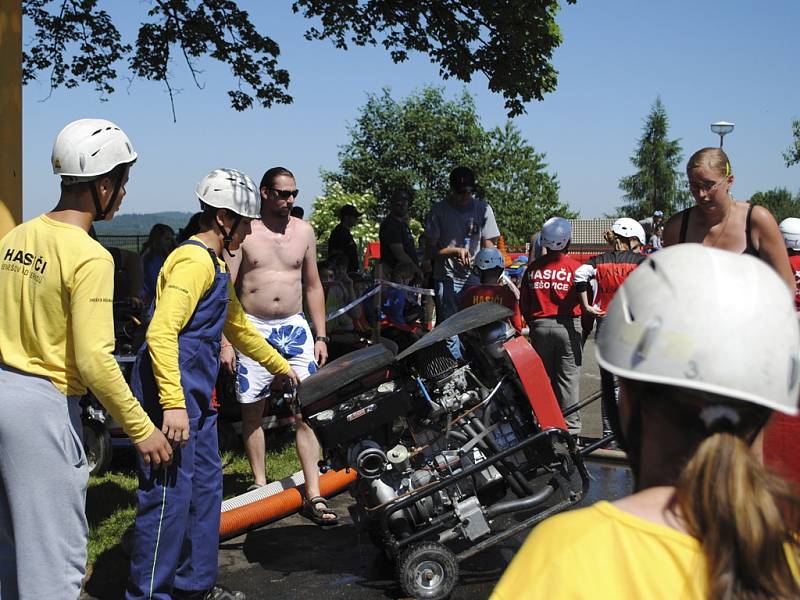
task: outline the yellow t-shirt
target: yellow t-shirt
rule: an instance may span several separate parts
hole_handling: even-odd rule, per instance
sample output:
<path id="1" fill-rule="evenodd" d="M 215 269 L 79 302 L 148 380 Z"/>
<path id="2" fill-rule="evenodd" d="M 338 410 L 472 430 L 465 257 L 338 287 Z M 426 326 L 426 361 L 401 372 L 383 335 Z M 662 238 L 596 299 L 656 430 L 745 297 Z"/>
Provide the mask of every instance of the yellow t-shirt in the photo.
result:
<path id="1" fill-rule="evenodd" d="M 185 408 L 185 403 L 180 378 L 178 336 L 191 318 L 200 299 L 213 286 L 215 271 L 207 249 L 193 244 L 185 244 L 173 251 L 167 258 L 159 273 L 156 285 L 156 308 L 146 336 L 160 397 L 159 402 L 164 409 Z M 229 279 L 228 286 L 229 303 L 226 321 L 223 328 L 224 335 L 238 350 L 258 362 L 273 374 L 286 374 L 289 370 L 289 364 L 264 338 L 247 318 L 235 293 L 233 284 Z M 226 271 L 226 263 L 217 257 L 220 270 Z M 203 243 L 196 237 L 191 237 L 196 241 Z"/>
<path id="2" fill-rule="evenodd" d="M 608 502 L 601 501 L 588 508 L 564 513 L 548 519 L 534 529 L 501 578 L 489 600 L 522 600 L 563 598 L 578 599 L 650 600 L 707 599 L 706 566 L 701 546 L 695 538 L 660 524 L 654 523 L 620 510 Z M 787 546 L 787 559 L 794 575 L 798 578 L 797 565 Z"/>
<path id="3" fill-rule="evenodd" d="M 12 229 L 0 242 L 0 362 L 23 372 L 48 378 L 59 391 L 69 396 L 81 396 L 89 388 L 135 442 L 140 442 L 152 433 L 154 426 L 132 394 L 114 358 L 113 294 L 114 264 L 111 255 L 82 229 L 42 215 Z"/>

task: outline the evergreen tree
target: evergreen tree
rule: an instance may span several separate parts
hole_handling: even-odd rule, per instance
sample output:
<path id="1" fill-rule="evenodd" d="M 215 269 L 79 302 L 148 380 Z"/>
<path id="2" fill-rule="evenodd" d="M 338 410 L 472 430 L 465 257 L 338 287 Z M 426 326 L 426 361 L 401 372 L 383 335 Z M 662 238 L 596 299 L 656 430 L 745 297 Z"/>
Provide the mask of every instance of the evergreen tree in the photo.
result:
<path id="1" fill-rule="evenodd" d="M 786 150 L 783 155 L 787 167 L 800 163 L 800 120 L 794 120 L 792 124 L 793 132 L 793 145 Z"/>
<path id="2" fill-rule="evenodd" d="M 617 215 L 631 217 L 639 220 L 652 215 L 655 210 L 662 210 L 666 218 L 675 212 L 689 205 L 691 199 L 682 168 L 682 149 L 679 140 L 668 140 L 668 118 L 666 110 L 658 96 L 645 121 L 643 132 L 634 154 L 630 159 L 637 171 L 632 175 L 621 178 L 619 184 L 620 189 L 625 192 L 623 205 L 617 208 Z"/>

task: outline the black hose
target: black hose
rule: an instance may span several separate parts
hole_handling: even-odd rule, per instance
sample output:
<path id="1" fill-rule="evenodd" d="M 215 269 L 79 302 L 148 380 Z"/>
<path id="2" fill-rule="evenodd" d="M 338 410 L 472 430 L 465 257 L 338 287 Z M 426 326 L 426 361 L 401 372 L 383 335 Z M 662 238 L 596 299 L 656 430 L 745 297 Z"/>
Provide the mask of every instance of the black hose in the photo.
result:
<path id="1" fill-rule="evenodd" d="M 501 461 L 496 467 L 515 495 L 521 498 L 529 494 L 519 484 L 512 474 L 510 469 Z M 452 430 L 448 432 L 447 436 L 455 437 L 465 443 L 469 442 L 471 435 L 473 439 L 477 436 L 469 425 L 461 424 L 469 434 L 468 435 L 456 430 Z M 490 450 L 482 439 L 476 444 L 488 453 Z"/>
<path id="2" fill-rule="evenodd" d="M 517 469 L 513 462 L 508 459 L 503 459 L 497 465 L 498 469 L 504 477 L 513 492 L 520 498 L 526 497 L 532 494 L 533 492 L 524 476 Z M 478 445 L 489 454 L 499 453 L 500 449 L 492 438 L 488 434 L 478 441 Z M 473 438 L 479 437 L 473 426 L 480 430 L 482 429 L 482 423 L 476 418 L 471 419 L 472 426 L 466 424 L 462 424 L 463 429 Z"/>
<path id="3" fill-rule="evenodd" d="M 519 471 L 515 463 L 508 458 L 501 462 L 508 468 L 511 474 L 525 491 L 527 496 L 534 492 L 523 473 Z M 500 453 L 502 449 L 491 435 L 484 435 L 484 439 L 489 448 L 495 453 Z M 483 425 L 479 419 L 472 417 L 471 424 L 483 434 L 488 430 Z"/>
<path id="4" fill-rule="evenodd" d="M 496 467 L 515 495 L 522 498 L 528 495 L 524 489 L 519 484 L 513 476 L 510 469 L 501 461 Z M 466 430 L 469 435 L 452 430 L 447 434 L 458 438 L 467 443 L 472 436 L 473 440 L 477 435 L 469 425 L 463 424 L 462 427 Z M 490 450 L 482 439 L 476 444 L 488 453 Z"/>
<path id="5" fill-rule="evenodd" d="M 532 509 L 544 502 L 554 493 L 555 489 L 552 484 L 548 484 L 530 497 L 520 499 L 497 503 L 486 509 L 486 514 L 489 519 L 493 519 L 500 515 L 512 512 L 516 512 L 524 510 Z"/>
<path id="6" fill-rule="evenodd" d="M 527 496 L 526 491 L 521 487 L 513 476 L 509 469 L 501 464 L 496 467 L 501 474 L 508 483 L 514 493 L 519 497 L 523 497 Z M 465 444 L 469 442 L 470 438 L 467 434 L 454 430 L 450 430 L 445 437 L 454 437 Z M 477 445 L 488 451 L 490 449 L 480 440 Z M 475 437 L 473 431 L 473 438 Z"/>
<path id="7" fill-rule="evenodd" d="M 469 442 L 469 437 L 465 434 L 459 431 L 451 429 L 451 430 L 447 432 L 446 437 L 454 437 L 460 441 L 460 442 L 467 443 Z"/>

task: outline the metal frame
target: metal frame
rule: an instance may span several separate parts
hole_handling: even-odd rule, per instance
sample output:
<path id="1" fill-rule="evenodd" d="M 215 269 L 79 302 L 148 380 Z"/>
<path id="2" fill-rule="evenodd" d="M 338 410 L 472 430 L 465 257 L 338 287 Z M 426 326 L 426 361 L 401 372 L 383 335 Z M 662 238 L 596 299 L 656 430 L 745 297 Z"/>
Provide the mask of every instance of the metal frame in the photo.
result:
<path id="1" fill-rule="evenodd" d="M 569 433 L 561 429 L 549 429 L 533 435 L 502 451 L 451 476 L 445 478 L 436 484 L 414 492 L 393 501 L 383 508 L 379 523 L 387 546 L 397 555 L 403 547 L 426 538 L 448 527 L 448 522 L 454 517 L 450 512 L 430 519 L 429 526 L 405 538 L 399 539 L 389 530 L 389 518 L 392 514 L 442 490 L 465 478 L 469 477 L 539 441 L 549 438 L 556 438 L 559 442 L 568 444 L 569 454 L 581 478 L 581 486 L 579 491 L 569 489 L 569 498 L 511 527 L 505 529 L 487 538 L 456 556 L 458 562 L 508 538 L 570 505 L 577 503 L 584 497 L 589 487 L 589 475 L 583 462 L 582 456 Z M 565 486 L 559 481 L 559 487 L 563 490 Z M 529 507 L 521 510 L 531 510 Z"/>
<path id="2" fill-rule="evenodd" d="M 612 434 L 601 438 L 589 445 L 579 450 L 582 457 L 588 456 L 597 450 L 602 448 L 608 443 L 615 440 L 616 436 Z M 565 417 L 599 400 L 602 400 L 602 390 L 598 390 L 563 413 Z"/>

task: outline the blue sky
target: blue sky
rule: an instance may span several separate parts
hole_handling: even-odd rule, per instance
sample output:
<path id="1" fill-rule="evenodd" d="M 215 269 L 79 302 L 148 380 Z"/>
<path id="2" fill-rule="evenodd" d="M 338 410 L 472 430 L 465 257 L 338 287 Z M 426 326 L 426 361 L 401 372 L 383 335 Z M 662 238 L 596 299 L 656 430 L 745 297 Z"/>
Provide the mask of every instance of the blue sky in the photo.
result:
<path id="1" fill-rule="evenodd" d="M 694 150 L 719 143 L 708 124 L 720 120 L 736 122 L 736 130 L 724 140 L 736 178 L 734 197 L 744 200 L 757 191 L 781 186 L 800 193 L 800 166 L 786 168 L 781 155 L 791 142 L 791 119 L 800 117 L 800 78 L 798 74 L 800 3 L 795 0 L 748 1 L 732 0 L 649 2 L 631 0 L 581 0 L 575 5 L 565 5 L 557 19 L 565 39 L 553 58 L 560 75 L 557 91 L 527 106 L 527 114 L 514 119 L 527 141 L 547 156 L 548 170 L 558 176 L 562 200 L 588 218 L 602 215 L 620 203 L 619 178 L 634 172 L 629 160 L 641 132 L 643 120 L 659 94 L 670 116 L 670 137 L 681 139 L 685 161 Z M 122 213 L 197 209 L 193 192 L 197 181 L 214 167 L 234 167 L 257 179 L 270 166 L 281 165 L 294 170 L 301 193 L 297 203 L 309 208 L 314 197 L 321 193 L 320 168 L 336 169 L 338 147 L 347 141 L 347 129 L 370 94 L 388 85 L 397 99 L 428 83 L 443 85 L 452 98 L 465 88 L 475 95 L 478 111 L 486 128 L 504 123 L 503 97 L 489 93 L 481 76 L 469 84 L 440 80 L 437 67 L 420 54 L 397 66 L 381 48 L 337 50 L 328 42 L 307 42 L 301 35 L 310 22 L 292 13 L 290 0 L 240 2 L 260 29 L 281 45 L 280 66 L 289 70 L 294 104 L 238 113 L 229 108 L 226 90 L 236 84 L 224 68 L 209 60 L 198 63 L 206 89 L 196 90 L 183 63 L 173 64 L 178 122 L 174 124 L 164 86 L 149 82 L 117 80 L 117 91 L 104 103 L 90 86 L 48 93 L 46 84 L 35 82 L 24 88 L 23 154 L 24 212 L 26 219 L 53 206 L 59 190 L 49 162 L 52 142 L 62 125 L 78 117 L 103 117 L 115 121 L 127 131 L 140 157 L 132 173 Z M 130 42 L 150 3 L 139 1 L 104 3 Z"/>

